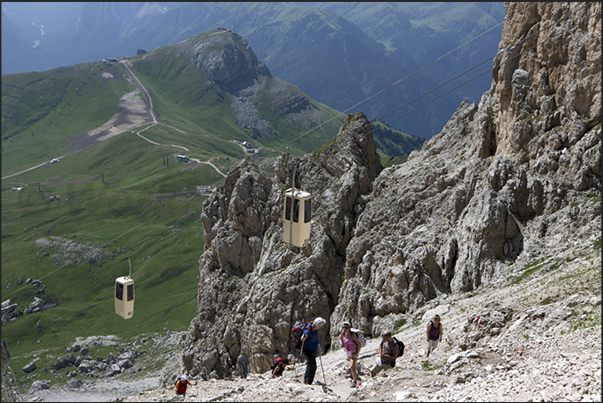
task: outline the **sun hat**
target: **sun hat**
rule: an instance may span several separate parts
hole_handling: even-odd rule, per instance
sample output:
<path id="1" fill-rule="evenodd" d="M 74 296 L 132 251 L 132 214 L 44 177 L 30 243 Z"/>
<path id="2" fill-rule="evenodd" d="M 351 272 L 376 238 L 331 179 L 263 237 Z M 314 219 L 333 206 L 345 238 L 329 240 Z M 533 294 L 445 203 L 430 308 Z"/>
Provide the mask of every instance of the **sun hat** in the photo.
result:
<path id="1" fill-rule="evenodd" d="M 186 381 L 187 380 L 187 376 L 186 375 L 182 375 L 181 378 L 181 380 Z"/>
<path id="2" fill-rule="evenodd" d="M 344 320 L 343 325 L 348 325 L 351 329 L 351 323 L 349 321 L 345 321 Z"/>

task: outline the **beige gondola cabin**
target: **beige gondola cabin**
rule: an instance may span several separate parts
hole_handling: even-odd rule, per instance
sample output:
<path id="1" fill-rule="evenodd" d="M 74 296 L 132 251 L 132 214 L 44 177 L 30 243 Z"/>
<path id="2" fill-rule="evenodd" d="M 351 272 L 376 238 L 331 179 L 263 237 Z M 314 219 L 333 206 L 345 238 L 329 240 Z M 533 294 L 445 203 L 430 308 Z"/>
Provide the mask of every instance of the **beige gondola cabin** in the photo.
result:
<path id="1" fill-rule="evenodd" d="M 116 314 L 126 319 L 133 317 L 134 299 L 134 280 L 128 276 L 123 277 L 118 277 L 115 282 L 115 310 Z"/>
<path id="2" fill-rule="evenodd" d="M 283 218 L 284 218 L 283 233 L 284 242 L 299 247 L 303 247 L 306 242 L 309 241 L 310 235 L 312 213 L 311 212 L 311 194 L 307 192 L 291 188 L 286 191 L 285 196 Z"/>

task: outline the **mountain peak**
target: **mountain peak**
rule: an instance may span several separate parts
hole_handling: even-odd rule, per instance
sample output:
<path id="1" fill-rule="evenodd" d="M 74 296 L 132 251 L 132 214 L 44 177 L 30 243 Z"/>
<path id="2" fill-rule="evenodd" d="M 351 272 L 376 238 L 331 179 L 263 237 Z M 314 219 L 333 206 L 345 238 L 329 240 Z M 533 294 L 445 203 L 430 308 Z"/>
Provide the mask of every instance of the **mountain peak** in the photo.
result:
<path id="1" fill-rule="evenodd" d="M 208 31 L 179 43 L 179 47 L 185 51 L 192 63 L 207 73 L 209 78 L 225 90 L 232 93 L 237 93 L 241 90 L 250 86 L 261 76 L 271 76 L 270 72 L 263 62 L 259 61 L 245 38 L 227 29 L 219 28 L 215 30 Z"/>

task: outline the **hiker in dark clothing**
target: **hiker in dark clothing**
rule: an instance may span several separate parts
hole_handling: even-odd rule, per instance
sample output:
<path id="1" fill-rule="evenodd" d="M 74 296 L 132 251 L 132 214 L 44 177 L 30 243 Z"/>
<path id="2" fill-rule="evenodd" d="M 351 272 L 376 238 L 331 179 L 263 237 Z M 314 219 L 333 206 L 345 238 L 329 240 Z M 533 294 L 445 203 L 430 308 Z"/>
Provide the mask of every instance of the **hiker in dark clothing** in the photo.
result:
<path id="1" fill-rule="evenodd" d="M 303 343 L 302 352 L 307 357 L 307 363 L 304 378 L 304 383 L 309 385 L 313 382 L 317 366 L 316 363 L 316 359 L 319 349 L 318 330 L 326 324 L 326 320 L 318 316 L 314 321 L 310 322 L 303 330 L 303 333 L 301 339 Z"/>
<path id="2" fill-rule="evenodd" d="M 427 342 L 428 340 L 427 356 L 437 348 L 438 342 L 441 342 L 443 333 L 443 325 L 441 324 L 439 315 L 435 315 L 433 319 L 429 323 L 427 327 Z"/>

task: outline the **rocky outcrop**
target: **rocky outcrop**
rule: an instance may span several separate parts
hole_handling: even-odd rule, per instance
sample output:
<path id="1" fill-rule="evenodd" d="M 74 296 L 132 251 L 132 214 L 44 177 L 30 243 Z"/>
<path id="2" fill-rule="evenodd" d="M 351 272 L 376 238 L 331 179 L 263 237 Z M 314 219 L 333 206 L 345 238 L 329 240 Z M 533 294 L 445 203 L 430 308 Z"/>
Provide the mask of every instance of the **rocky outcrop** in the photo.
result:
<path id="1" fill-rule="evenodd" d="M 329 319 L 320 339 L 322 349 L 338 346 L 339 324 L 347 319 L 370 336 L 395 327 L 428 302 L 443 295 L 474 290 L 490 284 L 501 284 L 540 258 L 583 245 L 593 245 L 600 233 L 601 58 L 600 3 L 507 3 L 499 54 L 494 59 L 492 87 L 477 104 L 464 101 L 443 129 L 401 165 L 382 170 L 365 116 L 349 116 L 337 137 L 325 147 L 299 160 L 283 153 L 277 160 L 273 179 L 264 175 L 250 159 L 231 170 L 222 188 L 205 202 L 202 217 L 206 250 L 200 259 L 199 316 L 192 321 L 184 346 L 183 368 L 193 375 L 222 377 L 266 370 L 274 353 L 287 354 L 290 327 L 298 319 L 310 320 L 319 315 Z M 313 193 L 311 244 L 297 251 L 282 244 L 282 198 L 296 166 L 295 186 Z M 491 335 L 508 325 L 512 309 L 492 305 L 482 319 Z M 485 336 L 478 333 L 468 335 L 467 346 Z"/>
<path id="2" fill-rule="evenodd" d="M 195 65 L 207 73 L 209 79 L 217 84 L 227 91 L 235 93 L 254 84 L 260 75 L 271 76 L 270 72 L 263 62 L 259 61 L 245 38 L 230 31 L 220 30 L 202 34 L 186 40 L 178 44 L 178 47 L 184 50 Z"/>
<path id="3" fill-rule="evenodd" d="M 601 65 L 600 3 L 511 3 L 506 5 L 507 16 L 503 25 L 500 51 L 494 62 L 492 88 L 482 96 L 480 105 L 463 102 L 439 135 L 427 141 L 421 151 L 412 153 L 407 163 L 384 170 L 374 183 L 371 203 L 359 219 L 346 254 L 346 281 L 342 284 L 341 298 L 331 318 L 331 323 L 349 319 L 369 334 L 378 334 L 383 327 L 393 327 L 395 321 L 441 293 L 469 291 L 500 278 L 540 257 L 572 246 L 577 242 L 594 242 L 600 227 Z"/>
<path id="4" fill-rule="evenodd" d="M 363 114 L 349 115 L 340 132 L 329 145 L 301 159 L 283 153 L 275 163 L 276 174 L 272 180 L 263 174 L 252 160 L 246 159 L 229 173 L 223 186 L 206 200 L 201 218 L 204 227 L 205 251 L 200 259 L 199 314 L 192 322 L 185 343 L 183 362 L 186 371 L 204 378 L 246 374 L 268 369 L 274 352 L 286 355 L 289 351 L 288 341 L 291 327 L 296 320 L 312 320 L 315 316 L 329 317 L 339 298 L 346 249 L 357 217 L 364 207 L 372 182 L 382 168 L 370 130 L 370 123 Z M 289 247 L 283 242 L 282 225 L 282 207 L 285 189 L 290 188 L 295 170 L 295 186 L 312 194 L 313 224 L 310 244 L 303 248 Z M 327 331 L 322 331 L 320 339 L 323 348 L 328 348 L 331 342 Z"/>
<path id="5" fill-rule="evenodd" d="M 299 126 L 310 128 L 321 125 L 316 134 L 327 140 L 339 127 L 341 121 L 331 122 L 332 113 L 321 109 L 302 92 L 292 84 L 274 77 L 264 63 L 259 60 L 245 38 L 227 29 L 218 29 L 205 32 L 176 44 L 155 50 L 136 62 L 142 69 L 153 69 L 156 63 L 160 64 L 162 72 L 164 63 L 173 63 L 174 54 L 181 59 L 183 67 L 188 72 L 187 80 L 194 79 L 196 87 L 201 93 L 208 92 L 213 93 L 215 102 L 225 102 L 229 104 L 236 123 L 253 139 L 261 138 L 268 139 L 280 137 L 285 141 L 290 134 L 291 125 L 297 126 L 293 132 L 299 130 Z M 186 91 L 191 81 L 186 81 Z M 175 83 L 169 83 L 171 88 Z"/>

